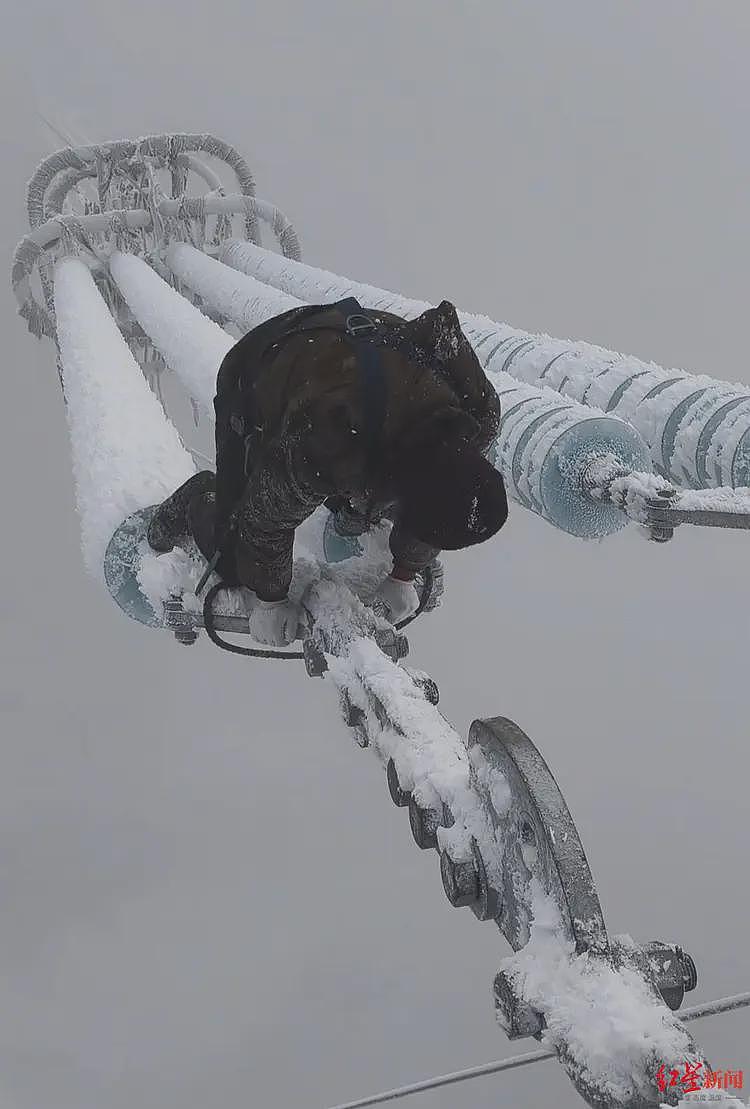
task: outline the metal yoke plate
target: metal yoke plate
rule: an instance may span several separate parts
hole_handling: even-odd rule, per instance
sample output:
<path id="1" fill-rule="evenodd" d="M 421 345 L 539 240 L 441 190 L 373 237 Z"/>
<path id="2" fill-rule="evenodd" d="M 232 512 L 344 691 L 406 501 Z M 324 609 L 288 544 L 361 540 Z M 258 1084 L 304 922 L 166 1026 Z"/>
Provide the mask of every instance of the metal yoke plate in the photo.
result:
<path id="1" fill-rule="evenodd" d="M 605 955 L 610 947 L 595 885 L 578 832 L 561 792 L 547 764 L 528 736 L 512 721 L 502 717 L 474 721 L 470 730 L 468 744 L 477 788 L 484 794 L 502 857 L 502 886 L 496 918 L 499 927 L 514 950 L 522 948 L 529 941 L 531 918 L 531 879 L 536 876 L 545 892 L 553 896 L 561 916 L 567 937 L 575 942 L 577 953 L 591 950 Z M 501 775 L 507 785 L 507 797 L 500 782 L 491 783 L 495 775 Z"/>

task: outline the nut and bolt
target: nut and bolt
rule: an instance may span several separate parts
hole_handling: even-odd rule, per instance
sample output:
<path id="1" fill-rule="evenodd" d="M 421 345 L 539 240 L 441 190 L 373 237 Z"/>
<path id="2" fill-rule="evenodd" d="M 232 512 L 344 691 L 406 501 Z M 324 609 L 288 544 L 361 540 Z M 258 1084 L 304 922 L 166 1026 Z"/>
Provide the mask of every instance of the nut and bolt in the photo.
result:
<path id="1" fill-rule="evenodd" d="M 540 1035 L 545 1026 L 544 1017 L 526 1002 L 518 998 L 506 973 L 502 971 L 497 974 L 494 983 L 496 1018 L 510 1040 Z"/>
<path id="2" fill-rule="evenodd" d="M 451 905 L 455 907 L 471 906 L 479 899 L 479 878 L 474 860 L 455 861 L 446 850 L 441 853 L 440 867 L 443 886 L 447 897 Z"/>
<path id="3" fill-rule="evenodd" d="M 441 814 L 436 810 L 429 808 L 421 808 L 411 794 L 408 803 L 410 825 L 413 837 L 418 847 L 423 850 L 437 848 L 437 830 L 441 824 Z"/>

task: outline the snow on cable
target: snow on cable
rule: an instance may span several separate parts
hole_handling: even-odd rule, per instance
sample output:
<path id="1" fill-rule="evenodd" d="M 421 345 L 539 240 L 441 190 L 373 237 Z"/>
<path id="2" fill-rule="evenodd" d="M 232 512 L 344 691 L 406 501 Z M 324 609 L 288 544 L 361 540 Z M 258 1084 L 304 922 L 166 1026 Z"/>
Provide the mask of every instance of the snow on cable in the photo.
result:
<path id="1" fill-rule="evenodd" d="M 77 502 L 81 525 L 83 555 L 88 570 L 101 579 L 105 548 L 115 528 L 135 509 L 160 501 L 194 472 L 193 462 L 148 384 L 119 331 L 85 264 L 70 256 L 58 262 L 54 271 L 54 300 Z"/>

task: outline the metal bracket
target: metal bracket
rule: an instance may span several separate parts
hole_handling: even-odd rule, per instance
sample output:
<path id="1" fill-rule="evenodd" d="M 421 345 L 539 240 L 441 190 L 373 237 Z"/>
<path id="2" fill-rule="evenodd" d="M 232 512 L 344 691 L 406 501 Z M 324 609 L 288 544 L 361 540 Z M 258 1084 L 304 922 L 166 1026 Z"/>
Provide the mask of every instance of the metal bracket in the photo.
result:
<path id="1" fill-rule="evenodd" d="M 469 733 L 468 748 L 477 787 L 483 797 L 502 855 L 501 866 L 502 886 L 494 892 L 499 906 L 497 923 L 512 948 L 517 951 L 528 943 L 531 920 L 530 882 L 536 877 L 544 890 L 554 898 L 568 938 L 574 941 L 577 951 L 595 950 L 601 953 L 607 952 L 609 943 L 600 904 L 581 840 L 563 797 L 548 766 L 528 736 L 512 721 L 499 717 L 474 722 Z M 501 794 L 503 806 L 499 807 L 494 784 L 498 780 L 506 785 Z"/>
<path id="2" fill-rule="evenodd" d="M 628 471 L 610 457 L 597 457 L 588 462 L 582 474 L 582 488 L 593 500 L 609 502 L 619 509 L 630 519 L 646 529 L 651 540 L 664 543 L 672 538 L 677 527 L 684 524 L 696 526 L 738 529 L 750 529 L 750 488 L 719 487 L 715 488 L 679 490 L 665 479 L 650 473 Z"/>
<path id="3" fill-rule="evenodd" d="M 683 524 L 698 526 L 738 529 L 750 529 L 750 490 L 721 487 L 716 489 L 679 491 L 673 488 L 668 488 L 645 500 L 646 522 L 649 527 L 673 529 Z"/>

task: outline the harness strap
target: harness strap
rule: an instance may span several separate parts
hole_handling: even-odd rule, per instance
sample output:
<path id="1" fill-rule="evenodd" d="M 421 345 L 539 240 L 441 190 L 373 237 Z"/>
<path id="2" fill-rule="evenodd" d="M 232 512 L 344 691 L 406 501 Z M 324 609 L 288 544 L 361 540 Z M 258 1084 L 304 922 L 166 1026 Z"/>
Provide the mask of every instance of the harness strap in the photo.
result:
<path id="1" fill-rule="evenodd" d="M 336 305 L 345 320 L 345 331 L 355 350 L 362 376 L 362 391 L 366 462 L 366 470 L 369 477 L 373 475 L 382 448 L 387 402 L 386 380 L 382 360 L 382 347 L 377 343 L 381 328 L 373 318 L 365 314 L 355 298 L 348 298 Z"/>
<path id="2" fill-rule="evenodd" d="M 386 380 L 382 365 L 381 350 L 391 345 L 385 341 L 385 333 L 376 320 L 366 313 L 354 296 L 327 306 L 307 306 L 301 310 L 293 325 L 278 336 L 273 336 L 258 354 L 255 364 L 250 370 L 251 380 L 237 381 L 237 391 L 241 396 L 246 413 L 250 409 L 250 419 L 229 418 L 232 429 L 245 439 L 245 472 L 248 476 L 249 459 L 255 428 L 249 428 L 248 423 L 254 424 L 251 399 L 254 380 L 269 347 L 297 335 L 318 331 L 334 331 L 343 332 L 353 347 L 362 376 L 362 386 L 366 463 L 369 475 L 373 472 L 382 444 L 382 436 L 387 404 Z M 305 316 L 327 310 L 338 315 L 341 323 L 335 319 L 306 321 Z"/>

